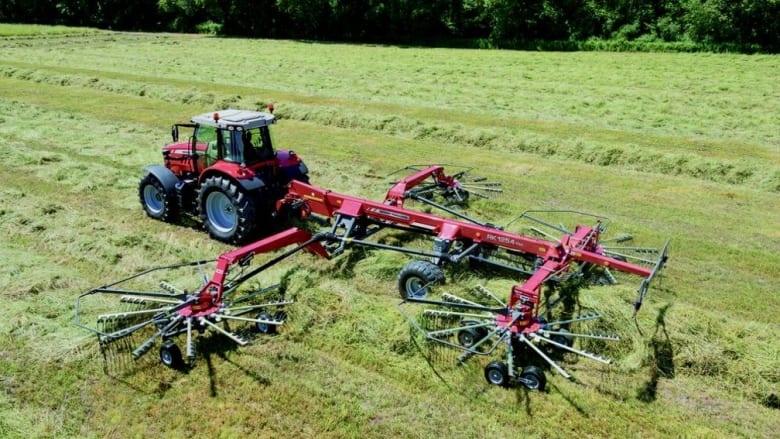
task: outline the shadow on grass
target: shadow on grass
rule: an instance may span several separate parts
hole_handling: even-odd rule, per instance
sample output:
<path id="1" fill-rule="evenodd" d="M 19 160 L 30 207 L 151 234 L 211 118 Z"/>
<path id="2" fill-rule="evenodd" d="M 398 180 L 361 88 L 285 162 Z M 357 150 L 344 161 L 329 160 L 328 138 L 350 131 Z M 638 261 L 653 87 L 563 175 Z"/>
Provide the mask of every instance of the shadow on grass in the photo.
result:
<path id="1" fill-rule="evenodd" d="M 365 247 L 355 247 L 351 248 L 348 248 L 344 253 L 333 260 L 331 275 L 338 279 L 351 279 L 355 277 L 355 266 L 361 261 L 369 257 L 373 252 L 373 250 Z"/>
<path id="2" fill-rule="evenodd" d="M 549 392 L 551 387 L 554 391 L 557 391 L 560 396 L 572 407 L 580 414 L 584 417 L 589 418 L 589 414 L 582 405 L 578 404 L 576 400 L 575 400 L 565 393 L 562 389 L 558 387 L 553 384 L 548 384 L 547 392 Z"/>
<path id="3" fill-rule="evenodd" d="M 675 374 L 674 364 L 673 360 L 674 354 L 671 342 L 666 328 L 665 321 L 666 314 L 671 306 L 671 302 L 660 308 L 656 321 L 655 330 L 651 341 L 651 345 L 653 352 L 653 363 L 650 368 L 650 375 L 648 381 L 638 390 L 637 397 L 640 401 L 649 403 L 657 400 L 657 388 L 660 378 L 674 378 Z"/>
<path id="4" fill-rule="evenodd" d="M 272 383 L 269 379 L 239 364 L 231 359 L 230 354 L 235 352 L 239 352 L 240 346 L 232 340 L 221 334 L 213 333 L 208 336 L 199 338 L 197 345 L 197 349 L 206 364 L 208 372 L 210 384 L 210 396 L 215 397 L 218 393 L 215 377 L 216 377 L 216 371 L 213 361 L 213 356 L 217 356 L 225 363 L 234 367 L 260 385 L 265 386 Z M 253 330 L 245 330 L 237 333 L 242 339 L 252 341 L 257 335 Z"/>
<path id="5" fill-rule="evenodd" d="M 163 394 L 172 387 L 170 380 L 162 378 L 150 368 L 160 368 L 165 371 L 165 366 L 155 360 L 157 356 L 150 352 L 135 360 L 131 353 L 134 346 L 131 339 L 127 338 L 107 345 L 102 348 L 104 372 L 107 376 L 140 393 L 149 394 Z M 218 395 L 218 390 L 215 378 L 217 374 L 213 360 L 214 356 L 220 358 L 224 363 L 234 367 L 260 385 L 265 386 L 272 383 L 269 379 L 251 370 L 232 360 L 230 353 L 239 351 L 239 345 L 224 335 L 215 333 L 199 337 L 194 341 L 198 354 L 192 363 L 186 363 L 175 370 L 175 375 L 185 375 L 198 366 L 198 363 L 205 363 L 208 372 L 210 396 L 214 397 Z M 240 337 L 250 341 L 258 335 L 250 329 L 237 332 Z M 142 382 L 150 383 L 147 387 L 137 384 L 134 377 L 143 375 Z"/>

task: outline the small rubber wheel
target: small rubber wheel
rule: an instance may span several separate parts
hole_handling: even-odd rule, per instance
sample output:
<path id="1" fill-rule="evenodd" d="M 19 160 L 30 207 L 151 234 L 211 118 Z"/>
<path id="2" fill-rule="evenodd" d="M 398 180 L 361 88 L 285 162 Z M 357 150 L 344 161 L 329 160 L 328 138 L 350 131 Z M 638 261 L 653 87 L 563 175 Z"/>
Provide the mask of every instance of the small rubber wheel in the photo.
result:
<path id="1" fill-rule="evenodd" d="M 537 390 L 541 391 L 545 389 L 546 383 L 546 378 L 544 372 L 539 368 L 535 366 L 528 366 L 523 369 L 519 379 L 523 384 L 527 388 L 531 390 Z"/>
<path id="2" fill-rule="evenodd" d="M 446 197 L 451 203 L 456 204 L 464 205 L 468 203 L 470 197 L 470 193 L 464 189 L 454 189 L 448 193 Z"/>
<path id="3" fill-rule="evenodd" d="M 557 331 L 564 334 L 556 334 L 551 337 L 552 340 L 556 342 L 564 345 L 568 347 L 572 347 L 574 343 L 574 338 L 566 334 L 570 334 L 569 330 L 564 329 L 560 329 Z"/>
<path id="4" fill-rule="evenodd" d="M 431 285 L 444 283 L 444 275 L 442 269 L 431 262 L 422 260 L 416 260 L 407 264 L 399 273 L 398 282 L 399 291 L 403 299 L 412 298 L 424 298 L 429 294 Z"/>
<path id="5" fill-rule="evenodd" d="M 274 325 L 266 323 L 256 322 L 256 328 L 259 333 L 266 334 L 275 334 L 277 331 L 277 325 Z M 277 320 L 276 318 L 272 317 L 269 313 L 265 312 L 260 312 L 256 318 L 260 320 Z"/>
<path id="6" fill-rule="evenodd" d="M 162 345 L 159 352 L 161 362 L 166 366 L 173 369 L 179 369 L 184 365 L 183 361 L 181 351 L 179 347 L 175 344 L 171 342 L 169 342 Z"/>
<path id="7" fill-rule="evenodd" d="M 486 366 L 484 372 L 486 380 L 491 384 L 503 387 L 509 387 L 509 377 L 508 368 L 505 363 L 498 361 L 493 361 Z"/>
<path id="8" fill-rule="evenodd" d="M 469 348 L 479 341 L 484 338 L 487 334 L 484 328 L 466 328 L 458 331 L 457 338 L 460 345 L 464 347 Z M 478 322 L 469 320 L 461 322 L 463 326 L 477 324 Z"/>

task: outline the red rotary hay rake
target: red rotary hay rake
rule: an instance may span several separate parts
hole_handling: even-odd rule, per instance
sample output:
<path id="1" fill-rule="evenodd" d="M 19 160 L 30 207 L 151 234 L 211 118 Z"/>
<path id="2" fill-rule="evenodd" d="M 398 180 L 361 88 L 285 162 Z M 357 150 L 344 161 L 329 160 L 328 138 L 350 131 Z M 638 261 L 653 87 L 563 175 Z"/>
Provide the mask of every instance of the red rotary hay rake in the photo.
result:
<path id="1" fill-rule="evenodd" d="M 303 249 L 329 259 L 354 246 L 401 252 L 418 257 L 401 269 L 398 279 L 401 300 L 398 309 L 413 329 L 430 343 L 458 351 L 460 363 L 474 357 L 495 358 L 483 369 L 488 383 L 503 386 L 519 383 L 531 389 L 545 388 L 544 368 L 551 368 L 568 379 L 572 377 L 556 360 L 564 351 L 606 364 L 611 361 L 578 346 L 578 340 L 615 341 L 617 336 L 576 331 L 576 324 L 601 318 L 597 313 L 576 316 L 573 312 L 554 313 L 565 297 L 543 295 L 543 286 L 577 282 L 614 283 L 613 271 L 629 273 L 642 279 L 634 306 L 638 311 L 652 281 L 667 261 L 668 242 L 659 250 L 631 247 L 607 247 L 601 238 L 607 227 L 607 219 L 595 216 L 593 226 L 578 225 L 571 231 L 540 218 L 541 212 L 527 212 L 516 219 L 532 223 L 531 234 L 514 233 L 466 215 L 451 206 L 467 201 L 470 196 L 484 196 L 501 190 L 496 184 L 477 179 L 466 185 L 467 174 L 446 175 L 442 166 L 423 167 L 393 184 L 383 201 L 377 202 L 337 193 L 296 180 L 290 182 L 285 196 L 276 203 L 276 217 L 315 218 L 331 226 L 314 234 L 294 227 L 219 256 L 216 260 L 195 262 L 154 268 L 122 280 L 87 291 L 78 297 L 76 304 L 76 324 L 96 334 L 103 352 L 141 357 L 159 343 L 160 361 L 169 367 L 181 367 L 196 358 L 195 335 L 208 330 L 216 331 L 242 346 L 250 341 L 246 329 L 233 328 L 247 323 L 262 333 L 272 332 L 286 320 L 284 308 L 293 302 L 286 298 L 286 283 L 264 287 L 250 285 L 250 279 Z M 481 286 L 462 296 L 446 293 L 434 298 L 434 286 L 444 283 L 443 266 L 462 263 L 485 265 L 522 276 L 526 280 L 512 288 L 505 300 Z M 403 244 L 394 245 L 375 239 L 388 229 L 431 239 L 432 248 L 423 249 Z M 421 212 L 403 206 L 409 199 L 446 212 L 449 216 Z M 257 266 L 251 266 L 256 256 L 285 248 Z M 184 356 L 174 340 L 184 337 Z M 214 265 L 210 279 L 205 273 Z"/>

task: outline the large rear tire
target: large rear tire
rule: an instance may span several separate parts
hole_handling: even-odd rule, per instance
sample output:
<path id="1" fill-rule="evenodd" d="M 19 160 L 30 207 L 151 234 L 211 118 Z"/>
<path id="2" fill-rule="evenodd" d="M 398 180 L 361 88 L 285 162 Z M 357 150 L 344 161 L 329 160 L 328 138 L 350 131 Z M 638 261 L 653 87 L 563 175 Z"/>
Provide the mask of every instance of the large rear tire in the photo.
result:
<path id="1" fill-rule="evenodd" d="M 162 183 L 153 174 L 149 173 L 140 179 L 138 191 L 140 201 L 146 214 L 151 218 L 166 222 L 173 222 L 178 217 L 178 206 L 175 194 L 170 194 L 166 192 Z"/>
<path id="2" fill-rule="evenodd" d="M 416 298 L 420 299 L 426 297 L 430 291 L 430 286 L 444 283 L 444 275 L 440 267 L 428 261 L 420 260 L 415 260 L 406 265 L 399 274 L 398 281 L 398 286 L 402 299 L 412 298 Z"/>
<path id="3" fill-rule="evenodd" d="M 198 196 L 198 205 L 199 215 L 206 229 L 213 238 L 231 244 L 240 244 L 246 242 L 252 237 L 256 226 L 255 207 L 255 201 L 238 186 L 226 178 L 218 176 L 214 176 L 205 180 L 200 189 Z"/>

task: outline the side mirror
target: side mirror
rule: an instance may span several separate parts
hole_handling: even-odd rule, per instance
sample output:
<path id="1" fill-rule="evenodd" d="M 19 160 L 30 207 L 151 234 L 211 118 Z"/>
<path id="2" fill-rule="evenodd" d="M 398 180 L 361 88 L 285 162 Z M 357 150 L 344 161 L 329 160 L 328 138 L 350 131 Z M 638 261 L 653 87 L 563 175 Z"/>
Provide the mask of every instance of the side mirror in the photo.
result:
<path id="1" fill-rule="evenodd" d="M 179 140 L 179 136 L 178 127 L 175 125 L 173 125 L 171 129 L 171 133 L 173 142 L 177 142 Z"/>

